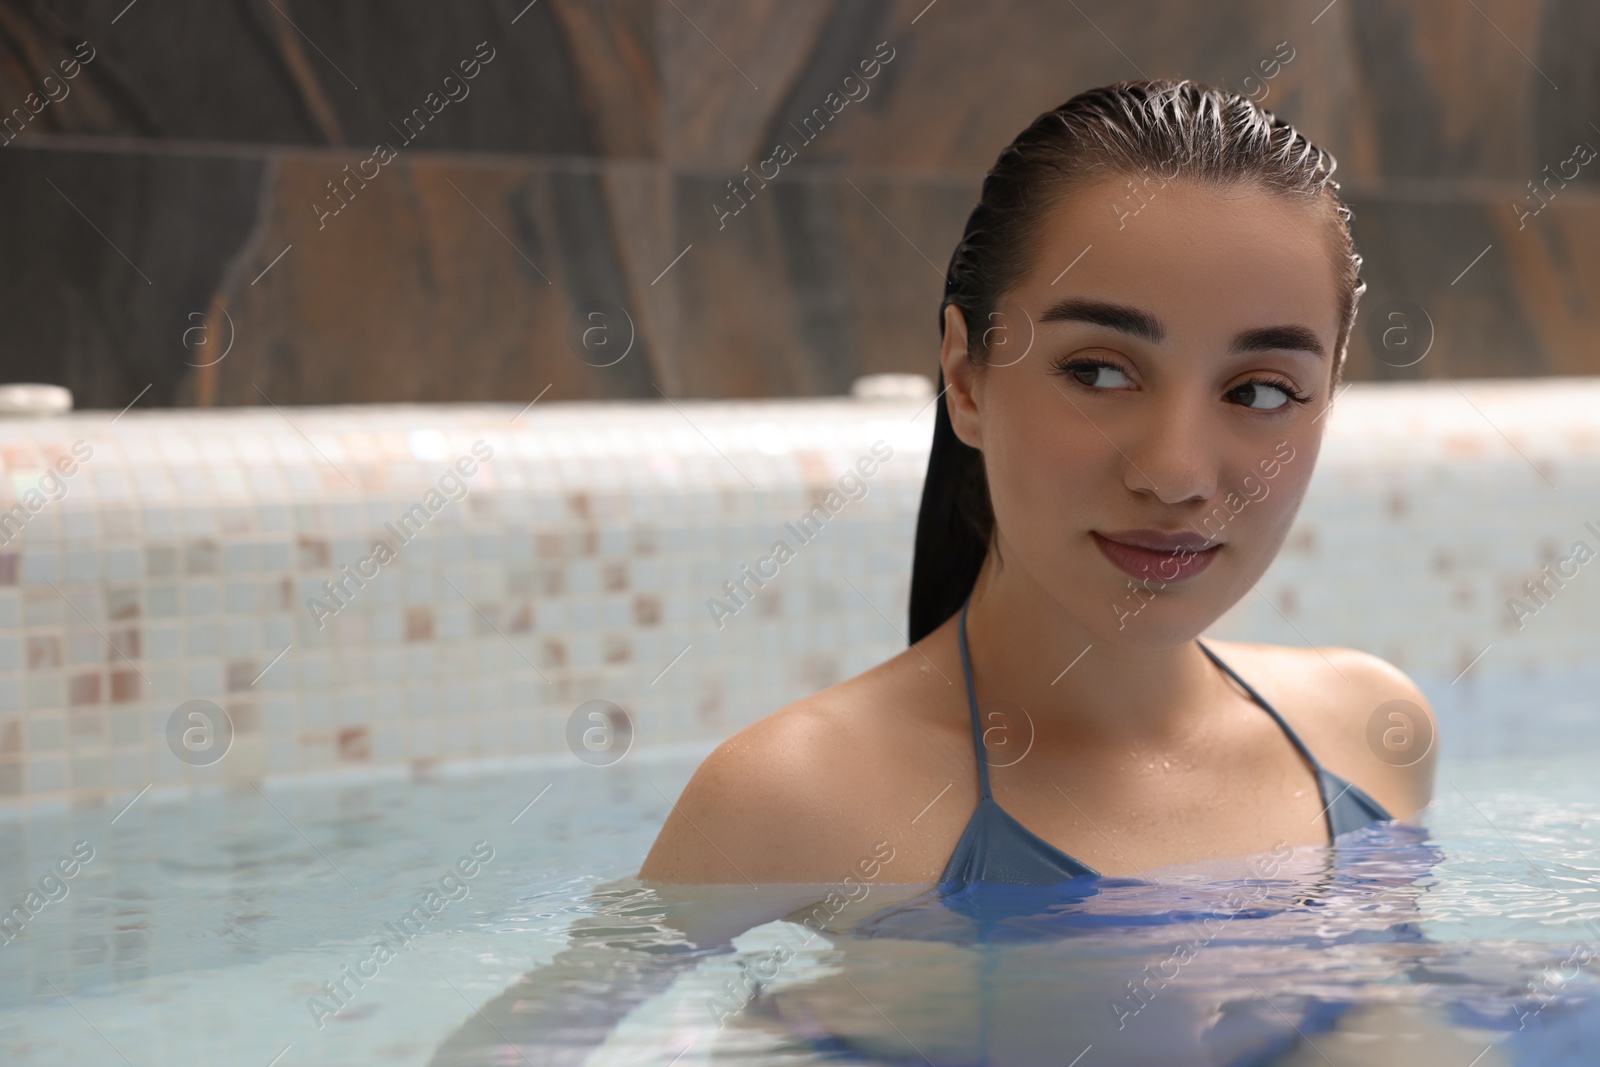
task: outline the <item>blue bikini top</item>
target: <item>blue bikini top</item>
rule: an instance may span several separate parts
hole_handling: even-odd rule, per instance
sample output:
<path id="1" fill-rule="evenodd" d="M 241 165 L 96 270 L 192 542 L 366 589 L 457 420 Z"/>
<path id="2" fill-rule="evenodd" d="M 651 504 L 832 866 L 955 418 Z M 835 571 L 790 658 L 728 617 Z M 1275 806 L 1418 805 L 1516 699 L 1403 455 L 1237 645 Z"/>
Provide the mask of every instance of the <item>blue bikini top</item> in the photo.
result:
<path id="1" fill-rule="evenodd" d="M 1099 878 L 1099 872 L 1038 837 L 1003 809 L 992 797 L 986 754 L 967 641 L 966 620 L 970 596 L 962 608 L 959 629 L 959 645 L 969 705 L 981 798 L 941 877 L 940 892 L 953 892 L 973 883 L 998 883 L 1029 886 L 1048 886 L 1083 877 Z M 1331 839 L 1366 826 L 1393 818 L 1378 802 L 1355 785 L 1323 768 L 1279 713 L 1204 644 L 1197 642 L 1206 655 L 1274 719 L 1316 774 Z"/>

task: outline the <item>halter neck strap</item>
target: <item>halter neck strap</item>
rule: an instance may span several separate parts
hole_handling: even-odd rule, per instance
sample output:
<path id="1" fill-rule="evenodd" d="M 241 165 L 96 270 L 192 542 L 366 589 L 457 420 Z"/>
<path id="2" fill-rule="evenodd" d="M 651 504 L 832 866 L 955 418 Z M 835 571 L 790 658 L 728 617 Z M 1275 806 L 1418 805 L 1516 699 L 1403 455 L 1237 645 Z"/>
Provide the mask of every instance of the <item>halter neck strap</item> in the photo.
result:
<path id="1" fill-rule="evenodd" d="M 1271 716 L 1292 743 L 1319 776 L 1323 769 L 1320 763 L 1289 724 L 1275 708 L 1215 653 L 1202 642 L 1196 639 L 1196 643 L 1210 660 L 1243 689 L 1250 698 Z"/>
<path id="2" fill-rule="evenodd" d="M 969 705 L 980 789 L 980 796 L 984 801 L 991 798 L 987 756 L 978 704 L 976 696 L 967 635 L 967 615 L 971 597 L 969 593 L 962 606 L 958 631 L 958 636 L 965 686 Z"/>

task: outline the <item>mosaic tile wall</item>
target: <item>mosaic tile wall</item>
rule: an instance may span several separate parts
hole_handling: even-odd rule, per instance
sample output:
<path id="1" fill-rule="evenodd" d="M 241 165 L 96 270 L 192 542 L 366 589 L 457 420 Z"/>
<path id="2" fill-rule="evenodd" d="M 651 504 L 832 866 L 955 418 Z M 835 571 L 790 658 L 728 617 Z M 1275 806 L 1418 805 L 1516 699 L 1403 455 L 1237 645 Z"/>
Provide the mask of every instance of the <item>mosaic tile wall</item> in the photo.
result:
<path id="1" fill-rule="evenodd" d="M 0 801 L 125 798 L 143 788 L 361 767 L 425 768 L 441 760 L 564 751 L 567 715 L 588 698 L 614 699 L 633 715 L 638 746 L 720 735 L 790 699 L 867 667 L 900 641 L 878 614 L 904 617 L 906 574 L 898 544 L 909 544 L 932 409 L 912 423 L 918 404 L 836 400 L 828 403 L 564 405 L 291 409 L 217 413 L 82 415 L 0 425 L 8 494 L 20 501 L 57 457 L 93 450 L 73 474 L 47 485 L 42 505 L 0 550 Z M 879 439 L 892 455 L 746 610 L 715 627 L 704 603 L 770 547 L 775 528 L 806 513 Z M 210 767 L 182 763 L 168 750 L 168 719 L 192 698 L 224 706 L 236 730 L 228 755 Z M 371 559 L 374 537 L 398 547 L 392 561 Z M 470 478 L 457 480 L 461 457 L 477 463 Z"/>
<path id="2" fill-rule="evenodd" d="M 911 541 L 933 412 L 921 402 L 838 399 L 799 402 L 486 405 L 93 414 L 0 423 L 5 499 L 0 501 L 0 810 L 64 802 L 121 806 L 145 790 L 277 776 L 428 771 L 444 762 L 568 754 L 569 718 L 588 699 L 614 700 L 631 714 L 636 748 L 717 739 L 788 701 L 864 669 L 903 647 Z M 1505 602 L 1580 539 L 1600 547 L 1600 471 L 1600 383 L 1559 378 L 1538 383 L 1354 385 L 1339 399 L 1313 488 L 1285 551 L 1258 588 L 1215 628 L 1219 637 L 1366 647 L 1409 669 L 1435 700 L 1458 752 L 1594 737 L 1600 568 L 1582 567 L 1518 630 Z M 706 606 L 818 502 L 837 510 L 828 521 L 787 536 L 797 551 L 739 612 L 716 620 Z M 224 707 L 235 731 L 225 757 L 205 767 L 176 757 L 175 712 L 194 699 Z M 392 559 L 372 553 L 375 537 L 394 547 Z"/>

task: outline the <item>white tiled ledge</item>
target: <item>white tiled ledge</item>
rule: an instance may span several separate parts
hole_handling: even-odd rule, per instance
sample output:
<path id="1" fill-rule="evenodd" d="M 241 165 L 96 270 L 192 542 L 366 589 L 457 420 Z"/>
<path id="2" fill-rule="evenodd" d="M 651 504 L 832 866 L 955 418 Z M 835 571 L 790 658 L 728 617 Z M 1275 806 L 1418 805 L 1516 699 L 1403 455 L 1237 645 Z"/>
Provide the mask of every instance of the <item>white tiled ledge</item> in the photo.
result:
<path id="1" fill-rule="evenodd" d="M 13 507 L 77 441 L 94 452 L 0 549 L 0 805 L 121 802 L 142 788 L 402 768 L 566 752 L 566 719 L 587 698 L 612 699 L 631 713 L 639 747 L 705 741 L 902 648 L 912 538 L 934 409 L 923 401 L 840 400 L 431 406 L 100 413 L 0 423 L 1 510 Z M 1366 647 L 1412 671 L 1458 728 L 1446 736 L 1461 751 L 1526 744 L 1530 709 L 1553 744 L 1593 723 L 1600 580 L 1586 569 L 1518 631 L 1505 603 L 1600 515 L 1600 383 L 1581 378 L 1535 381 L 1351 386 L 1337 401 L 1312 489 L 1286 549 L 1258 589 L 1214 628 L 1219 637 Z M 894 452 L 749 606 L 717 628 L 705 604 L 879 442 Z M 373 537 L 444 485 L 422 530 L 319 630 L 304 602 L 371 553 Z M 228 756 L 210 768 L 185 765 L 170 753 L 165 730 L 175 708 L 196 697 L 224 705 L 238 729 Z M 475 446 L 486 452 L 458 501 L 446 470 Z"/>

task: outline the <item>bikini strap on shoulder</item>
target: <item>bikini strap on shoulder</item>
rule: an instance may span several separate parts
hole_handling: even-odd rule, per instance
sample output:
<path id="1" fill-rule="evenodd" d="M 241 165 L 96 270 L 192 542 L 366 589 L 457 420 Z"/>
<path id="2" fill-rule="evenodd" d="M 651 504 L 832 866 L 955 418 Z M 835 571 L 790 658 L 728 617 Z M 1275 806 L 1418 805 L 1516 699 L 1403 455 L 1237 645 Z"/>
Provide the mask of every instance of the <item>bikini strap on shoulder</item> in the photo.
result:
<path id="1" fill-rule="evenodd" d="M 962 607 L 958 630 L 959 646 L 971 720 L 981 799 L 991 799 L 986 750 L 970 660 L 966 622 L 971 596 L 970 592 Z"/>
<path id="2" fill-rule="evenodd" d="M 1246 694 L 1272 717 L 1295 747 L 1303 756 L 1317 773 L 1320 782 L 1322 766 L 1298 735 L 1278 711 L 1247 682 L 1204 643 L 1196 639 L 1196 643 L 1210 660 L 1243 689 Z"/>

